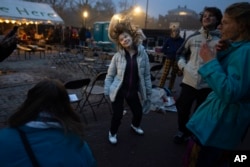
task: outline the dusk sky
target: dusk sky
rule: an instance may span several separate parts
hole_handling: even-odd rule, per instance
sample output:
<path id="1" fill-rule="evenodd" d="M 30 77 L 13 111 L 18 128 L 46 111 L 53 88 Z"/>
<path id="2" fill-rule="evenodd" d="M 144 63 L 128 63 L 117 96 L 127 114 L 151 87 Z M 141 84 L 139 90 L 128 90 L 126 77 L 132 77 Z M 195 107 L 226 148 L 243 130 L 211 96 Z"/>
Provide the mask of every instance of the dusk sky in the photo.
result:
<path id="1" fill-rule="evenodd" d="M 159 14 L 164 15 L 166 15 L 169 9 L 170 10 L 175 9 L 179 6 L 183 7 L 186 5 L 187 8 L 195 11 L 198 13 L 200 13 L 206 5 L 207 6 L 215 6 L 222 10 L 223 13 L 225 9 L 225 8 L 231 4 L 237 2 L 244 2 L 241 0 L 148 0 L 148 14 L 151 16 L 158 18 L 158 16 Z M 129 3 L 131 3 L 133 2 L 138 5 L 141 6 L 142 10 L 146 11 L 146 6 L 147 0 L 130 0 Z M 114 3 L 119 2 L 119 0 L 113 0 Z M 247 2 L 249 2 L 249 0 L 244 0 Z"/>

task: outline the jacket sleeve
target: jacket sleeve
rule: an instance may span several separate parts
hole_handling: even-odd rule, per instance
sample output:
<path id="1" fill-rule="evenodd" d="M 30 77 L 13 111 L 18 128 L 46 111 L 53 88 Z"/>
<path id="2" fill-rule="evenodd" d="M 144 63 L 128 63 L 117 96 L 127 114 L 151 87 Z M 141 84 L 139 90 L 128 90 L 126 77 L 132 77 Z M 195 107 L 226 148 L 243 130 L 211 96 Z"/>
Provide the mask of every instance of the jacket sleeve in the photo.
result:
<path id="1" fill-rule="evenodd" d="M 116 53 L 112 58 L 111 62 L 108 69 L 104 84 L 104 93 L 105 95 L 109 95 L 109 89 L 113 81 L 115 76 L 117 73 L 116 60 L 116 56 L 117 58 Z"/>
<path id="2" fill-rule="evenodd" d="M 250 65 L 250 59 L 249 57 L 250 53 L 250 49 L 241 49 L 241 51 L 235 52 L 234 51 L 234 55 L 225 55 L 228 57 L 230 56 L 227 61 L 228 62 L 227 66 L 223 67 L 219 61 L 217 60 L 219 59 L 214 59 L 208 62 L 201 67 L 198 72 L 206 81 L 213 90 L 216 95 L 224 102 L 227 103 L 231 103 L 249 101 L 250 97 L 250 83 L 249 74 L 250 68 L 249 63 Z M 240 54 L 240 59 L 239 57 Z"/>
<path id="3" fill-rule="evenodd" d="M 148 97 L 150 97 L 152 92 L 152 85 L 150 71 L 150 65 L 148 56 L 145 50 L 144 53 L 146 61 L 145 73 L 144 78 L 145 76 L 144 80 L 145 79 L 146 95 Z"/>
<path id="4" fill-rule="evenodd" d="M 169 46 L 168 41 L 168 40 L 167 38 L 164 42 L 163 46 L 161 50 L 162 53 L 164 53 L 164 55 L 167 55 L 167 50 Z"/>
<path id="5" fill-rule="evenodd" d="M 184 70 L 183 69 L 186 65 L 191 53 L 189 44 L 189 40 L 186 40 L 180 47 L 177 51 L 176 54 L 176 59 L 178 63 L 178 66 L 180 70 Z"/>

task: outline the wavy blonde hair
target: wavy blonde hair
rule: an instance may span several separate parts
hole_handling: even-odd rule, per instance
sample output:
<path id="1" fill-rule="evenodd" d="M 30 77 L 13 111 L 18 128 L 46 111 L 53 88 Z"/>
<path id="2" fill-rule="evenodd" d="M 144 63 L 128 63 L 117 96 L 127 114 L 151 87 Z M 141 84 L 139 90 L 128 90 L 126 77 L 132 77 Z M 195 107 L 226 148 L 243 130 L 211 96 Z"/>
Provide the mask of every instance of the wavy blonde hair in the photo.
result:
<path id="1" fill-rule="evenodd" d="M 139 28 L 131 24 L 130 20 L 126 17 L 125 17 L 121 19 L 117 19 L 117 16 L 113 16 L 110 22 L 108 32 L 109 39 L 117 45 L 118 49 L 122 49 L 122 47 L 119 41 L 119 35 L 125 32 L 131 35 L 131 36 L 133 40 L 133 45 L 136 46 L 137 46 L 142 43 L 143 40 L 146 39 L 146 38 L 142 30 Z"/>

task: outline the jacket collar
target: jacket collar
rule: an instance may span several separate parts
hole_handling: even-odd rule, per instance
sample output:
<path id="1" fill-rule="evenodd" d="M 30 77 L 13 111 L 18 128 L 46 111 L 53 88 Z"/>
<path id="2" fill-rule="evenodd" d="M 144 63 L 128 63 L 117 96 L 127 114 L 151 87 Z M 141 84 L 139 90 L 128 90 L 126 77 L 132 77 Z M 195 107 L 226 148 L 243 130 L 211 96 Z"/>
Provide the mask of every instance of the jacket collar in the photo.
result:
<path id="1" fill-rule="evenodd" d="M 219 59 L 221 59 L 226 56 L 230 53 L 232 52 L 241 46 L 247 43 L 246 41 L 241 41 L 237 42 L 234 42 L 230 43 L 229 47 L 225 50 L 223 51 L 218 52 L 217 57 Z"/>
<path id="2" fill-rule="evenodd" d="M 137 46 L 137 55 L 140 56 L 141 56 L 143 49 L 144 51 L 144 46 L 140 44 L 140 45 Z M 124 49 L 119 49 L 118 51 L 122 56 L 126 56 L 124 55 L 126 54 Z"/>
<path id="3" fill-rule="evenodd" d="M 202 27 L 199 31 L 207 40 L 212 40 L 213 36 L 221 37 L 220 36 L 220 31 L 218 29 L 212 30 L 210 31 L 206 30 Z"/>

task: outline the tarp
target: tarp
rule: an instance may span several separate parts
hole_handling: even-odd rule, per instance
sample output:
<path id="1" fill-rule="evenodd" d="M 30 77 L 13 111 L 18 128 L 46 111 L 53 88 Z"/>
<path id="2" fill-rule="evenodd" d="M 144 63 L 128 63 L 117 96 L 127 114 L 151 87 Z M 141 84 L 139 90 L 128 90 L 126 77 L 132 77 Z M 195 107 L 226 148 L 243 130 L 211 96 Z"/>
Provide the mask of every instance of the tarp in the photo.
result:
<path id="1" fill-rule="evenodd" d="M 40 3 L 30 2 L 19 0 L 0 0 L 0 19 L 8 20 L 6 19 L 13 20 L 22 22 L 27 21 L 36 21 L 45 23 L 49 23 L 47 22 L 62 24 L 63 22 L 62 18 L 56 13 L 50 5 L 44 3 Z"/>

